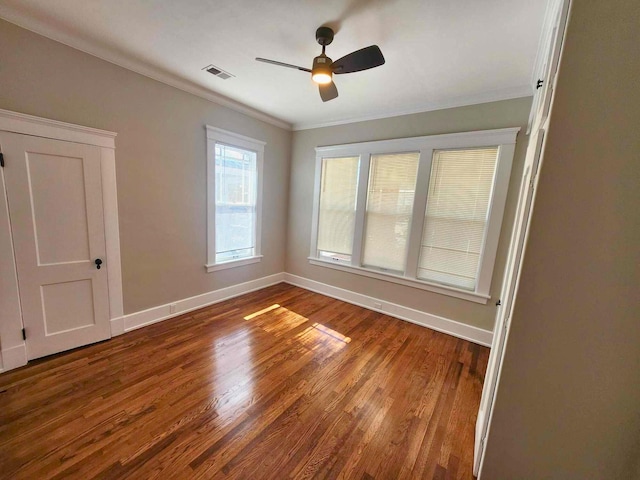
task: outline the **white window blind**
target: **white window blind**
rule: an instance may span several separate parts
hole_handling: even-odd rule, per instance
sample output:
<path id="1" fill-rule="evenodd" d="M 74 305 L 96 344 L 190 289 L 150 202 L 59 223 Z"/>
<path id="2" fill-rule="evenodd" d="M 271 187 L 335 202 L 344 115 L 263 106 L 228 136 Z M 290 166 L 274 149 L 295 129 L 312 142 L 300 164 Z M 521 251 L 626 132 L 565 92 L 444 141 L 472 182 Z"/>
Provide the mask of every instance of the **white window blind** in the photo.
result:
<path id="1" fill-rule="evenodd" d="M 359 157 L 332 158 L 323 158 L 322 165 L 317 247 L 320 256 L 345 261 L 349 261 L 351 257 L 354 231 L 359 162 Z"/>
<path id="2" fill-rule="evenodd" d="M 216 142 L 215 147 L 215 259 L 216 263 L 249 257 L 255 255 L 256 229 L 257 169 L 257 156 L 255 152 L 221 144 Z"/>
<path id="3" fill-rule="evenodd" d="M 498 156 L 498 148 L 485 148 L 450 150 L 435 150 L 433 156 L 425 219 L 421 244 L 417 278 L 471 290 L 476 288 L 480 260 L 486 231 Z"/>
<path id="4" fill-rule="evenodd" d="M 411 221 L 419 158 L 419 152 L 372 155 L 371 159 L 365 223 L 365 230 L 363 256 L 363 265 L 399 272 L 405 271 L 407 243 Z"/>

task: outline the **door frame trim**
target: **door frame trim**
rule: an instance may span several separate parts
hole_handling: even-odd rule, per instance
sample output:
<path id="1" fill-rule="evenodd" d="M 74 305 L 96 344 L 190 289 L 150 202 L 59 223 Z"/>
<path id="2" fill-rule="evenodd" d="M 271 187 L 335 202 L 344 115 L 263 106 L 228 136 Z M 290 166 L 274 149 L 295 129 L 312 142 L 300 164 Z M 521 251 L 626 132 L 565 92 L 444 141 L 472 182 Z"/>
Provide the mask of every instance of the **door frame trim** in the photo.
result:
<path id="1" fill-rule="evenodd" d="M 115 149 L 115 138 L 118 133 L 83 126 L 6 110 L 0 109 L 0 130 L 16 133 L 91 145 L 108 148 Z"/>
<path id="2" fill-rule="evenodd" d="M 117 194 L 115 154 L 115 139 L 117 133 L 0 109 L 0 131 L 4 131 L 21 134 L 90 145 L 101 147 L 101 172 L 107 264 L 107 273 L 109 297 L 109 320 L 123 318 L 123 302 Z M 0 372 L 23 366 L 27 363 L 26 345 L 21 333 L 23 326 L 12 239 L 10 227 L 8 238 L 0 238 L 0 243 L 10 242 L 6 247 L 0 248 L 0 265 L 13 265 L 13 269 L 4 267 L 0 272 L 0 284 L 8 287 L 0 290 L 0 298 L 4 304 L 12 307 L 8 314 L 3 314 L 4 319 L 0 321 Z M 6 198 L 4 172 L 0 168 L 0 225 L 10 226 L 9 214 L 5 204 Z M 112 331 L 111 337 L 121 333 Z"/>

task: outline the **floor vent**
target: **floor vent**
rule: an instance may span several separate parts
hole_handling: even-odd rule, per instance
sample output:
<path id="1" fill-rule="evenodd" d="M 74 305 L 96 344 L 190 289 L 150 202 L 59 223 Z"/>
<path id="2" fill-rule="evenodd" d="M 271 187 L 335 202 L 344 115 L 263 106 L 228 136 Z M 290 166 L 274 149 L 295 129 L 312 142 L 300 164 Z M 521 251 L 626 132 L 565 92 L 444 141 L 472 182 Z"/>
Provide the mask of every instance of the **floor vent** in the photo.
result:
<path id="1" fill-rule="evenodd" d="M 218 77 L 224 80 L 234 77 L 235 76 L 213 65 L 208 65 L 202 69 L 212 74 L 213 75 Z"/>

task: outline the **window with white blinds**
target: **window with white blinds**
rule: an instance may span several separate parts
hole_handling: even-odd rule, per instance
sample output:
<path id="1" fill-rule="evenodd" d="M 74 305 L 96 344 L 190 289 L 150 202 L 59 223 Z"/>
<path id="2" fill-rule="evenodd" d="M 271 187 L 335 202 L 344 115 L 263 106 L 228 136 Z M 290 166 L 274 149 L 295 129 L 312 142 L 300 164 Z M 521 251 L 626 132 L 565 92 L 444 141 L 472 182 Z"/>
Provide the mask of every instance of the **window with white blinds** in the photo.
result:
<path id="1" fill-rule="evenodd" d="M 371 155 L 371 161 L 367 199 L 363 256 L 363 265 L 402 273 L 405 268 L 408 235 L 411 222 L 418 166 L 419 152 L 410 153 Z"/>
<path id="2" fill-rule="evenodd" d="M 317 172 L 310 260 L 313 265 L 333 268 L 486 304 L 491 295 L 489 291 L 497 249 L 518 128 L 505 129 L 368 142 L 356 144 L 316 148 Z"/>
<path id="3" fill-rule="evenodd" d="M 359 157 L 345 157 L 343 158 L 326 158 L 322 160 L 317 248 L 321 257 L 327 257 L 337 260 L 347 261 L 351 259 L 355 220 L 356 200 L 359 164 Z"/>
<path id="4" fill-rule="evenodd" d="M 431 171 L 425 219 L 417 274 L 417 278 L 471 290 L 475 289 L 487 224 L 491 197 L 493 188 L 499 148 L 448 150 L 434 150 Z"/>

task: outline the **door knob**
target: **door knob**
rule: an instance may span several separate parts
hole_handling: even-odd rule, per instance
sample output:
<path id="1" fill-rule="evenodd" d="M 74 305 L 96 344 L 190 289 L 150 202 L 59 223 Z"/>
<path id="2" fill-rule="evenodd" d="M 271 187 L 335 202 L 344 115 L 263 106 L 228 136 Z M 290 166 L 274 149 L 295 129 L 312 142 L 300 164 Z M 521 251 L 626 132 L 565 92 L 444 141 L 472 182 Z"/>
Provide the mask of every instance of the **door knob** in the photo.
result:
<path id="1" fill-rule="evenodd" d="M 95 264 L 97 269 L 100 269 L 103 262 L 102 260 L 98 258 L 98 259 L 95 260 Z"/>

